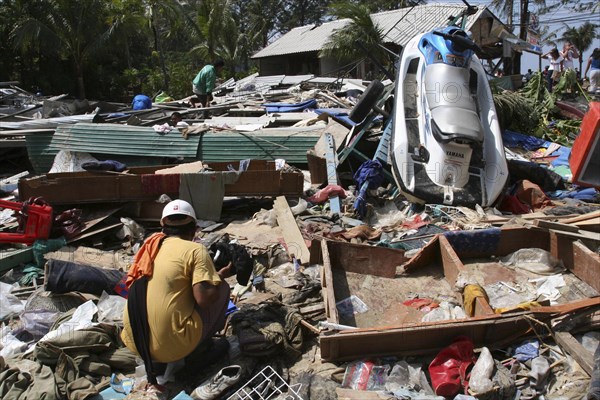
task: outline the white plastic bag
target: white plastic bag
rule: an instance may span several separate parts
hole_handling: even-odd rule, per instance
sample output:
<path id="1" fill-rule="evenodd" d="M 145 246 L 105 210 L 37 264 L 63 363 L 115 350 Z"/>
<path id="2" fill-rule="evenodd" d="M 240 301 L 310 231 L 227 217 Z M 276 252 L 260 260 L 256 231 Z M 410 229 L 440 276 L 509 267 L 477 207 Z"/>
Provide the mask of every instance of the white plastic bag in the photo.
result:
<path id="1" fill-rule="evenodd" d="M 123 318 L 123 314 L 126 303 L 126 299 L 120 296 L 114 295 L 109 295 L 104 290 L 97 305 L 98 309 L 98 318 L 99 322 L 121 322 Z"/>
<path id="2" fill-rule="evenodd" d="M 492 390 L 493 386 L 491 379 L 494 368 L 494 361 L 492 355 L 487 347 L 482 347 L 480 355 L 471 372 L 471 377 L 469 381 L 469 387 L 476 393 L 481 394 L 486 393 Z"/>

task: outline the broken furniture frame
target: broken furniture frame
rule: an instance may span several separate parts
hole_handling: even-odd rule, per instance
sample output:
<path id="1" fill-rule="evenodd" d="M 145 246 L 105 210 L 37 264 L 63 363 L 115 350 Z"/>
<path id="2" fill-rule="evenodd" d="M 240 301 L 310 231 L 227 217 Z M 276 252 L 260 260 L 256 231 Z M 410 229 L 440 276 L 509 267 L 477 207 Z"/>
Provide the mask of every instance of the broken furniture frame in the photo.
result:
<path id="1" fill-rule="evenodd" d="M 496 315 L 484 298 L 477 299 L 474 317 L 461 320 L 452 320 L 422 323 L 412 323 L 395 326 L 385 326 L 385 321 L 379 326 L 341 331 L 324 331 L 320 337 L 321 358 L 328 361 L 340 361 L 361 358 L 394 355 L 398 356 L 432 354 L 444 347 L 459 335 L 468 335 L 477 346 L 497 347 L 507 345 L 534 331 L 543 334 L 549 333 L 547 325 L 551 318 L 590 308 L 600 308 L 600 298 L 594 297 L 554 306 L 543 306 L 527 311 Z M 562 261 L 569 271 L 600 292 L 600 256 L 570 237 L 536 228 L 519 228 L 499 229 L 499 240 L 495 248 L 484 248 L 452 246 L 446 235 L 438 235 L 404 266 L 405 274 L 433 263 L 443 269 L 445 278 L 453 285 L 455 278 L 464 267 L 461 258 L 491 256 L 504 256 L 522 248 L 525 242 L 529 247 L 546 249 Z M 377 263 L 358 263 L 352 258 L 337 258 L 338 254 L 344 256 L 350 253 L 347 249 L 331 251 L 336 247 L 344 247 L 349 244 L 323 241 L 321 247 L 323 270 L 322 291 L 326 307 L 327 322 L 340 323 L 336 305 L 336 294 L 334 290 L 332 269 L 342 269 L 346 271 L 380 275 L 382 256 L 376 256 Z M 374 247 L 370 250 L 371 256 L 381 250 L 391 250 Z"/>
<path id="2" fill-rule="evenodd" d="M 150 201 L 154 201 L 159 195 L 164 193 L 173 198 L 179 197 L 179 185 L 173 183 L 174 174 L 158 175 L 153 172 L 170 166 L 134 167 L 124 173 L 93 171 L 48 174 L 28 179 L 20 179 L 19 184 L 19 198 L 42 197 L 52 205 L 61 204 L 107 202 Z M 288 172 L 276 170 L 274 161 L 252 160 L 249 164 L 248 169 L 240 173 L 238 180 L 233 184 L 225 185 L 225 196 L 257 196 L 282 195 L 299 196 L 303 189 L 303 175 L 298 172 Z M 238 166 L 238 162 L 206 163 L 212 171 L 228 171 L 228 165 Z M 144 185 L 143 180 L 151 175 L 156 181 L 150 189 Z"/>

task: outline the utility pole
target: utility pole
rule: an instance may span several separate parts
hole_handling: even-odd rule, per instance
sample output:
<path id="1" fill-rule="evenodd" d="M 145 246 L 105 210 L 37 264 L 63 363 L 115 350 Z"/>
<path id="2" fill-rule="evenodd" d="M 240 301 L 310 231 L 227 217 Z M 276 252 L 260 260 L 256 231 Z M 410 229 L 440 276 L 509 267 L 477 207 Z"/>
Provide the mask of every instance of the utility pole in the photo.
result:
<path id="1" fill-rule="evenodd" d="M 513 59 L 514 53 L 511 45 L 507 41 L 503 41 L 503 67 L 505 75 L 511 75 L 513 72 Z M 514 31 L 513 20 L 513 0 L 507 0 L 506 5 L 507 20 L 507 24 L 511 33 Z"/>
<path id="2" fill-rule="evenodd" d="M 529 18 L 529 12 L 528 10 L 529 0 L 520 0 L 520 29 L 519 38 L 524 41 L 527 41 L 528 28 Z M 514 52 L 513 66 L 512 64 L 513 69 L 512 74 L 521 74 L 521 52 Z"/>

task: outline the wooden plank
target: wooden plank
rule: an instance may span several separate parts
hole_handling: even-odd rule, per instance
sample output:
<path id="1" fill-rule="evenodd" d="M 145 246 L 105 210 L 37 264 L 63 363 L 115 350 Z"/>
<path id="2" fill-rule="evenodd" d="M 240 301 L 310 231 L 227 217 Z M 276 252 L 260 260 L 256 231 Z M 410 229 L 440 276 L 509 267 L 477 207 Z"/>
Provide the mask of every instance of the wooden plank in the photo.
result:
<path id="1" fill-rule="evenodd" d="M 567 224 L 574 224 L 578 222 L 587 221 L 587 220 L 600 218 L 600 210 L 584 214 L 578 216 L 565 219 L 561 220 L 562 223 Z"/>
<path id="2" fill-rule="evenodd" d="M 334 323 L 339 323 L 339 316 L 337 310 L 335 295 L 334 290 L 333 277 L 328 247 L 326 239 L 321 241 L 321 248 L 323 260 L 323 271 L 324 279 L 321 281 L 324 282 L 324 290 L 323 290 L 326 307 L 326 311 L 328 312 L 328 321 Z"/>
<path id="3" fill-rule="evenodd" d="M 294 254 L 301 263 L 305 265 L 309 263 L 310 257 L 310 253 L 294 217 L 284 196 L 278 196 L 274 202 L 274 208 L 278 225 L 281 227 L 287 248 L 289 254 Z"/>
<path id="4" fill-rule="evenodd" d="M 19 265 L 27 263 L 33 261 L 33 252 L 31 246 L 25 248 L 12 251 L 13 250 L 5 250 L 0 252 L 0 273 L 6 272 Z"/>
<path id="5" fill-rule="evenodd" d="M 441 255 L 445 279 L 448 281 L 451 287 L 455 287 L 456 280 L 460 272 L 464 270 L 465 268 L 456 252 L 449 242 L 445 236 L 440 235 L 439 239 L 440 245 Z"/>
<path id="6" fill-rule="evenodd" d="M 600 232 L 600 216 L 596 217 L 586 220 L 573 223 L 573 225 L 578 226 L 581 230 L 585 230 L 593 232 Z"/>
<path id="7" fill-rule="evenodd" d="M 569 232 L 578 232 L 579 228 L 575 226 L 563 223 L 553 222 L 551 221 L 537 220 L 533 222 L 537 226 L 544 228 L 562 231 Z"/>
<path id="8" fill-rule="evenodd" d="M 470 337 L 476 346 L 485 346 L 492 347 L 508 345 L 505 338 L 518 338 L 527 334 L 531 331 L 530 321 L 521 315 L 515 316 L 492 316 L 475 318 L 457 321 L 443 321 L 431 323 L 423 323 L 406 326 L 352 330 L 322 333 L 319 339 L 322 359 L 328 361 L 341 361 L 361 359 L 367 357 L 400 356 L 436 354 L 440 350 L 452 342 L 457 336 L 466 335 Z"/>
<path id="9" fill-rule="evenodd" d="M 578 278 L 584 281 L 591 286 L 597 291 L 600 292 L 600 256 L 587 248 L 586 246 L 579 242 L 573 242 L 573 255 L 574 261 L 571 270 Z"/>
<path id="10" fill-rule="evenodd" d="M 332 268 L 345 270 L 345 271 L 384 277 L 387 278 L 395 278 L 397 269 L 406 261 L 405 250 L 342 242 L 327 240 L 327 244 Z"/>
<path id="11" fill-rule="evenodd" d="M 573 357 L 582 368 L 591 376 L 594 366 L 593 355 L 588 351 L 568 332 L 554 332 L 554 338 L 561 348 Z"/>

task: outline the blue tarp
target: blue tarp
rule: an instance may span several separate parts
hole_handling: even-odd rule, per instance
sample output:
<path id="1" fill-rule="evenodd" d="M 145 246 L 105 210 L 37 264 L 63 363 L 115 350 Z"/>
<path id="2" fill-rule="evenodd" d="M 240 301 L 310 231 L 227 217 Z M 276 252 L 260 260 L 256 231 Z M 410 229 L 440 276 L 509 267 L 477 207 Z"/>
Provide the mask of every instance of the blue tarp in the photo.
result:
<path id="1" fill-rule="evenodd" d="M 526 150 L 533 151 L 543 147 L 546 148 L 550 146 L 551 142 L 535 137 L 512 131 L 508 130 L 504 130 L 502 134 L 503 141 L 505 146 L 511 148 L 517 147 L 521 147 Z"/>
<path id="2" fill-rule="evenodd" d="M 267 113 L 282 112 L 296 112 L 303 111 L 306 109 L 315 108 L 318 102 L 314 99 L 310 99 L 300 103 L 266 103 L 262 105 L 265 107 Z"/>
<path id="3" fill-rule="evenodd" d="M 147 96 L 142 94 L 138 94 L 133 98 L 132 105 L 132 109 L 134 110 L 138 110 L 151 109 L 152 107 L 152 100 Z"/>
<path id="4" fill-rule="evenodd" d="M 349 118 L 349 114 L 350 110 L 345 108 L 320 108 L 313 111 L 319 115 L 325 113 L 337 119 L 342 121 L 349 126 L 353 126 L 357 124 Z"/>

